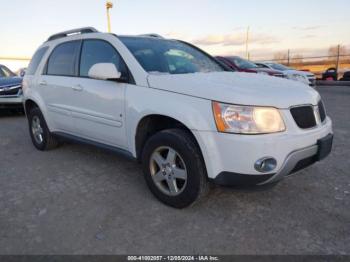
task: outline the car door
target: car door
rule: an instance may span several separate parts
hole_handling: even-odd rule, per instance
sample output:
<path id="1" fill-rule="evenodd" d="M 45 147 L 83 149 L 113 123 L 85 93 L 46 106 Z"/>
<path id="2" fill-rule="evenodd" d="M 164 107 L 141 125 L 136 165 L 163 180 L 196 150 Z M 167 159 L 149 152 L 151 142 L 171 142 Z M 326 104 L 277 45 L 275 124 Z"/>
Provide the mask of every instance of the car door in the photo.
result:
<path id="1" fill-rule="evenodd" d="M 75 106 L 72 112 L 72 117 L 75 124 L 75 128 L 79 136 L 102 143 L 122 148 L 126 148 L 125 117 L 125 103 L 124 99 L 125 95 L 125 91 L 130 85 L 126 81 L 122 82 L 101 80 L 93 79 L 89 78 L 88 73 L 91 67 L 98 63 L 113 63 L 122 75 L 122 79 L 128 79 L 128 71 L 126 65 L 117 51 L 111 44 L 104 40 L 92 39 L 87 39 L 82 42 L 79 70 L 79 80 L 76 87 L 76 91 L 72 98 Z"/>
<path id="2" fill-rule="evenodd" d="M 54 48 L 49 57 L 43 75 L 39 76 L 37 86 L 40 93 L 46 105 L 48 117 L 51 125 L 52 131 L 60 131 L 74 134 L 75 130 L 75 126 L 73 123 L 71 113 L 74 106 L 74 101 L 72 97 L 74 93 L 74 89 L 78 83 L 77 82 L 78 60 L 81 41 L 71 41 L 60 44 Z"/>

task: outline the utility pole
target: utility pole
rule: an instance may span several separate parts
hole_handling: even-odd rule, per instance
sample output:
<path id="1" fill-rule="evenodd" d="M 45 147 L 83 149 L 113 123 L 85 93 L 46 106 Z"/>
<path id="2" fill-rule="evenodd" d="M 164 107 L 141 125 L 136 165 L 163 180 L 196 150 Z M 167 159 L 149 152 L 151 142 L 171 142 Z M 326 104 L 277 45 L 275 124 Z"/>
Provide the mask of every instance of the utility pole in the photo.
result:
<path id="1" fill-rule="evenodd" d="M 290 66 L 290 49 L 288 49 L 287 60 L 287 65 Z"/>
<path id="2" fill-rule="evenodd" d="M 246 42 L 246 57 L 249 61 L 249 32 L 250 28 L 249 25 L 247 29 Z"/>
<path id="3" fill-rule="evenodd" d="M 337 74 L 339 69 L 340 55 L 340 45 L 338 45 L 337 49 L 337 53 L 336 68 L 336 69 Z"/>
<path id="4" fill-rule="evenodd" d="M 111 33 L 111 29 L 110 16 L 109 10 L 112 8 L 113 8 L 113 3 L 109 1 L 107 1 L 106 4 L 107 18 L 108 32 Z"/>

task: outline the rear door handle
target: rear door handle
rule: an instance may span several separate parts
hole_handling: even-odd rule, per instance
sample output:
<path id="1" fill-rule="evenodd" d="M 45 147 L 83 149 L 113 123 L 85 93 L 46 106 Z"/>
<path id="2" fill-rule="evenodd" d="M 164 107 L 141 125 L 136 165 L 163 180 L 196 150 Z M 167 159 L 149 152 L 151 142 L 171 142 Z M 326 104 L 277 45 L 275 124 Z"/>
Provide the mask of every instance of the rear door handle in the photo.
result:
<path id="1" fill-rule="evenodd" d="M 82 91 L 83 89 L 84 88 L 80 85 L 76 85 L 72 86 L 72 89 L 75 91 Z"/>
<path id="2" fill-rule="evenodd" d="M 44 86 L 48 85 L 46 84 L 48 83 L 44 80 L 43 80 L 39 82 L 39 85 Z"/>

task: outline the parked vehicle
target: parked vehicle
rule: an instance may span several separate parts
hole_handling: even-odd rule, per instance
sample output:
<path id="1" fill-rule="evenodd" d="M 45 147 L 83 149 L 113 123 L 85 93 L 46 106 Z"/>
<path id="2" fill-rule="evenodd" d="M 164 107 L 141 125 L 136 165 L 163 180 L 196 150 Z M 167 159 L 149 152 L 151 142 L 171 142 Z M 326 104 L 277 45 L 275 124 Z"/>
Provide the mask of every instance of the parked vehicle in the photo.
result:
<path id="1" fill-rule="evenodd" d="M 263 74 L 273 76 L 280 77 L 284 78 L 284 74 L 280 71 L 274 70 L 268 68 L 264 68 L 260 67 L 253 63 L 245 59 L 241 58 L 237 56 L 224 57 L 218 56 L 216 58 L 230 68 L 236 71 L 242 72 L 253 73 Z"/>
<path id="2" fill-rule="evenodd" d="M 328 80 L 337 81 L 338 79 L 338 73 L 336 68 L 330 68 L 326 70 L 322 75 L 322 80 Z"/>
<path id="3" fill-rule="evenodd" d="M 272 62 L 257 62 L 256 64 L 260 67 L 264 68 L 268 68 L 281 71 L 284 73 L 285 77 L 291 80 L 298 81 L 306 84 L 310 86 L 315 87 L 316 85 L 316 76 L 312 73 L 303 71 L 299 71 L 291 68 L 284 65 Z"/>
<path id="4" fill-rule="evenodd" d="M 24 79 L 25 107 L 32 141 L 37 150 L 47 150 L 58 146 L 62 137 L 114 150 L 136 159 L 142 163 L 145 179 L 152 193 L 160 200 L 173 207 L 182 208 L 192 204 L 208 191 L 208 180 L 221 185 L 261 185 L 277 182 L 289 175 L 325 158 L 331 151 L 333 135 L 331 118 L 327 117 L 320 95 L 314 90 L 300 83 L 258 74 L 234 73 L 227 71 L 211 56 L 194 46 L 185 42 L 150 36 L 121 36 L 98 32 L 92 28 L 82 28 L 53 35 L 35 53 Z"/>
<path id="5" fill-rule="evenodd" d="M 0 108 L 8 108 L 16 110 L 23 108 L 22 105 L 22 79 L 21 77 L 17 77 L 10 69 L 3 65 L 0 65 Z"/>
<path id="6" fill-rule="evenodd" d="M 345 72 L 343 76 L 340 80 L 341 81 L 350 81 L 350 71 L 346 71 L 348 72 Z"/>
<path id="7" fill-rule="evenodd" d="M 18 69 L 18 71 L 16 73 L 17 75 L 23 78 L 26 72 L 27 68 L 22 68 Z"/>

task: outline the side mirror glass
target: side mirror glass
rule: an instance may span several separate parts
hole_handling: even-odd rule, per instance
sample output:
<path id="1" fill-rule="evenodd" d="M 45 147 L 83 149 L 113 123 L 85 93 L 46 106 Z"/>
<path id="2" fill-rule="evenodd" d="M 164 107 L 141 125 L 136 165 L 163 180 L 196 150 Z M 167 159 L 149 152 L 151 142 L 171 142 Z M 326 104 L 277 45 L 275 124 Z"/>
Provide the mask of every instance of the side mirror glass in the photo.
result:
<path id="1" fill-rule="evenodd" d="M 88 75 L 90 78 L 102 80 L 116 80 L 121 78 L 121 74 L 113 63 L 97 63 L 91 67 L 88 73 Z"/>

